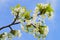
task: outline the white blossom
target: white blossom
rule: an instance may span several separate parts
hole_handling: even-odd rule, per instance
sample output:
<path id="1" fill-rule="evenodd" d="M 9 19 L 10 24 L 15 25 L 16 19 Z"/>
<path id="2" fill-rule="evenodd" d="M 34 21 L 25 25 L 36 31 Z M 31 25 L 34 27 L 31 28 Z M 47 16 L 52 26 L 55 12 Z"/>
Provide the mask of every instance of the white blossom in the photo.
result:
<path id="1" fill-rule="evenodd" d="M 37 13 L 34 13 L 33 16 L 33 21 L 35 22 L 37 17 Z"/>
<path id="2" fill-rule="evenodd" d="M 47 26 L 45 29 L 45 30 L 47 32 L 43 33 L 47 35 L 49 31 L 49 28 Z"/>
<path id="3" fill-rule="evenodd" d="M 47 26 L 43 28 L 44 32 L 44 35 L 47 35 L 49 31 L 49 28 Z"/>
<path id="4" fill-rule="evenodd" d="M 35 7 L 35 9 L 34 13 L 38 13 L 39 9 L 39 7 Z"/>
<path id="5" fill-rule="evenodd" d="M 24 30 L 24 26 L 22 25 L 21 24 L 21 29 Z"/>
<path id="6" fill-rule="evenodd" d="M 2 40 L 6 40 L 7 36 L 7 33 L 5 31 L 3 34 L 2 33 L 0 37 L 3 37 L 1 38 L 0 39 Z"/>
<path id="7" fill-rule="evenodd" d="M 23 13 L 27 10 L 25 8 L 21 8 L 20 11 L 20 13 Z"/>
<path id="8" fill-rule="evenodd" d="M 15 8 L 14 10 L 15 12 L 19 12 L 20 10 L 20 6 L 19 8 Z"/>
<path id="9" fill-rule="evenodd" d="M 21 33 L 20 30 L 17 30 L 17 36 L 20 37 L 21 37 Z"/>
<path id="10" fill-rule="evenodd" d="M 7 33 L 5 31 L 2 36 L 4 37 L 2 38 L 6 38 L 7 37 Z"/>
<path id="11" fill-rule="evenodd" d="M 28 26 L 29 25 L 32 23 L 32 20 L 26 20 Z"/>
<path id="12" fill-rule="evenodd" d="M 21 34 L 20 30 L 13 30 L 10 32 L 13 36 L 17 36 L 20 37 L 21 35 Z"/>
<path id="13" fill-rule="evenodd" d="M 48 18 L 51 19 L 54 17 L 53 12 L 51 12 L 51 16 Z"/>
<path id="14" fill-rule="evenodd" d="M 16 16 L 18 14 L 16 12 L 12 11 L 11 13 Z"/>

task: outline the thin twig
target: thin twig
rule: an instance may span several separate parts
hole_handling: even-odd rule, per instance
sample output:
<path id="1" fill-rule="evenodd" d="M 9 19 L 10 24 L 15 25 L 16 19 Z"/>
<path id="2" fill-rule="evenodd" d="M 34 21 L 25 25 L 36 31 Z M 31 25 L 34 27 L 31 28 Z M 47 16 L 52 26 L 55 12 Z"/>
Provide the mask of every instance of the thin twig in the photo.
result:
<path id="1" fill-rule="evenodd" d="M 12 31 L 13 30 L 11 26 L 9 27 Z"/>
<path id="2" fill-rule="evenodd" d="M 15 23 L 19 15 L 19 13 L 18 11 L 16 17 L 12 23 L 12 24 Z"/>
<path id="3" fill-rule="evenodd" d="M 36 28 L 36 26 L 32 24 L 30 25 L 33 25 L 34 28 Z"/>

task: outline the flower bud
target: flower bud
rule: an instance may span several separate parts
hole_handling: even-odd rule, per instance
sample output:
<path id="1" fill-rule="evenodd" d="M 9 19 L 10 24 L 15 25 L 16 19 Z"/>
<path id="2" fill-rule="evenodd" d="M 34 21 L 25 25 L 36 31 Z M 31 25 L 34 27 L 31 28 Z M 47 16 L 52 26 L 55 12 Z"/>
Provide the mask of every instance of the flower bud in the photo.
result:
<path id="1" fill-rule="evenodd" d="M 48 27 L 47 26 L 43 26 L 43 28 L 41 25 L 40 29 L 40 33 L 44 35 L 47 35 L 49 31 Z"/>
<path id="2" fill-rule="evenodd" d="M 11 33 L 14 35 L 16 35 L 17 30 L 16 32 L 16 30 L 11 30 L 10 34 Z"/>
<path id="3" fill-rule="evenodd" d="M 10 33 L 14 35 L 15 36 L 16 36 L 20 37 L 21 35 L 20 30 L 12 30 Z"/>
<path id="4" fill-rule="evenodd" d="M 0 35 L 1 40 L 2 39 L 6 39 L 7 35 L 6 31 L 5 33 L 1 34 Z"/>

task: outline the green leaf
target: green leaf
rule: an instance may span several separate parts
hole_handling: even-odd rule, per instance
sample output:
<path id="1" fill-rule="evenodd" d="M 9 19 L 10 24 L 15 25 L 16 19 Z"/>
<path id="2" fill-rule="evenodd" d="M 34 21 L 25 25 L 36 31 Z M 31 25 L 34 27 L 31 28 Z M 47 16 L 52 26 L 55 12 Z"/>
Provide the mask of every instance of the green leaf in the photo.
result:
<path id="1" fill-rule="evenodd" d="M 24 13 L 23 16 L 24 17 L 26 18 L 24 19 L 30 19 L 30 11 L 29 13 L 28 11 Z"/>
<path id="2" fill-rule="evenodd" d="M 18 4 L 14 7 L 11 7 L 11 9 L 13 12 L 15 8 L 19 8 L 20 6 L 20 4 Z"/>
<path id="3" fill-rule="evenodd" d="M 19 4 L 14 7 L 18 8 L 20 7 L 20 4 Z"/>
<path id="4" fill-rule="evenodd" d="M 50 4 L 49 3 L 46 9 L 46 12 L 54 12 L 54 11 Z"/>

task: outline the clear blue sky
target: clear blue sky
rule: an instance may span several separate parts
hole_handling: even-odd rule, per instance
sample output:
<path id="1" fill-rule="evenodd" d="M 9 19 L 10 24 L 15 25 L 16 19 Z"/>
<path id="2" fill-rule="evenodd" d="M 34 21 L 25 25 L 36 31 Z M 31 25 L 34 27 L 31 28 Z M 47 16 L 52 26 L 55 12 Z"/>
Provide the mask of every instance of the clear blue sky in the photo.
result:
<path id="1" fill-rule="evenodd" d="M 12 22 L 14 17 L 13 16 L 11 13 L 10 7 L 12 7 L 18 4 L 21 4 L 21 6 L 27 6 L 25 7 L 29 10 L 34 10 L 35 7 L 37 3 L 51 3 L 51 4 L 54 9 L 54 16 L 52 20 L 46 20 L 46 23 L 49 27 L 49 31 L 50 29 L 48 36 L 47 35 L 46 40 L 60 40 L 60 0 L 0 0 L 0 27 L 8 24 Z M 22 32 L 22 37 L 20 38 L 13 38 L 13 40 L 36 40 L 32 35 L 24 32 Z M 10 28 L 7 28 L 2 30 L 1 29 L 0 33 L 7 32 L 11 31 L 8 29 Z M 17 29 L 20 29 L 20 26 L 19 28 L 20 25 L 16 25 L 12 28 Z M 16 28 L 14 28 L 14 27 L 15 27 Z"/>

